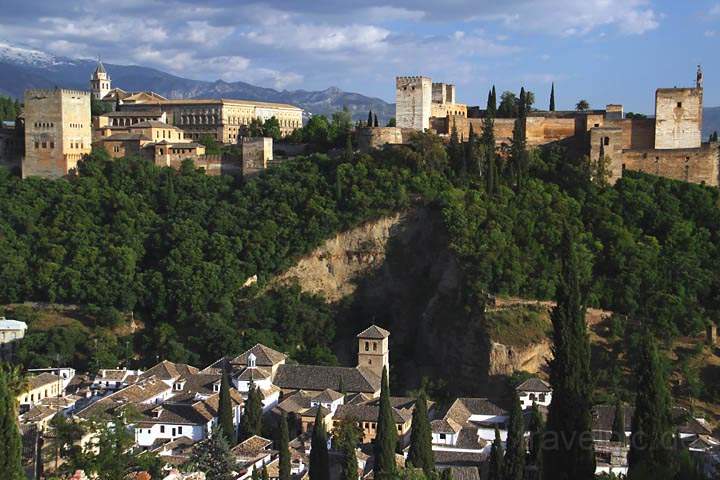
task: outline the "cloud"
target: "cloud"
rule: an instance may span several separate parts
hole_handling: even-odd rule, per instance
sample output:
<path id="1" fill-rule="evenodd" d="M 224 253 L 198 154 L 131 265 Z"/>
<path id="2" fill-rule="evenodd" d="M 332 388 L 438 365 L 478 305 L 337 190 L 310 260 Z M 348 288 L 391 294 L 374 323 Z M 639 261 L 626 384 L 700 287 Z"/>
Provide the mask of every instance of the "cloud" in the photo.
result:
<path id="1" fill-rule="evenodd" d="M 716 16 L 720 16 L 720 3 L 716 3 L 713 7 L 710 8 L 709 13 L 711 15 Z"/>
<path id="2" fill-rule="evenodd" d="M 331 52 L 353 50 L 376 50 L 382 47 L 391 32 L 383 28 L 369 25 L 351 25 L 340 27 L 329 25 L 297 24 L 290 23 L 283 26 L 271 28 L 253 30 L 243 34 L 244 38 L 257 44 L 276 48 L 309 51 Z"/>

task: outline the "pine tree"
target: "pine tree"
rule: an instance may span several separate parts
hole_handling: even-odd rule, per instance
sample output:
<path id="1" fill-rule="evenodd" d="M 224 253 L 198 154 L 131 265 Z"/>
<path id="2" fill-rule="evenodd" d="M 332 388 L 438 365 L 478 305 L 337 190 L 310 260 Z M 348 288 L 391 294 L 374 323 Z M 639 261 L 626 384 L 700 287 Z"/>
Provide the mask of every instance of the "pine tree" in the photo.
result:
<path id="1" fill-rule="evenodd" d="M 223 436 L 231 447 L 235 445 L 236 441 L 236 434 L 234 422 L 233 407 L 230 391 L 230 386 L 229 375 L 227 369 L 223 368 L 219 395 L 218 418 L 220 428 Z"/>
<path id="2" fill-rule="evenodd" d="M 553 112 L 555 111 L 555 99 L 554 82 L 553 82 L 551 87 L 550 102 L 549 106 L 549 110 Z"/>
<path id="3" fill-rule="evenodd" d="M 279 480 L 290 480 L 291 476 L 291 457 L 289 447 L 289 437 L 287 417 L 284 411 L 283 413 L 280 422 L 278 445 L 279 457 Z"/>
<path id="4" fill-rule="evenodd" d="M 378 127 L 379 125 L 378 119 L 376 114 L 374 114 L 374 127 Z"/>
<path id="5" fill-rule="evenodd" d="M 395 454 L 397 443 L 397 433 L 390 401 L 390 396 L 387 369 L 385 366 L 382 373 L 381 390 L 376 435 L 374 446 L 374 475 L 376 479 L 383 480 L 392 477 L 396 471 Z"/>
<path id="6" fill-rule="evenodd" d="M 615 410 L 612 428 L 611 441 L 616 442 L 620 442 L 625 444 L 627 440 L 625 431 L 624 408 L 623 404 L 618 400 L 615 405 Z"/>
<path id="7" fill-rule="evenodd" d="M 490 195 L 494 195 L 497 191 L 497 166 L 494 131 L 494 118 L 496 110 L 494 96 L 494 86 L 493 90 L 489 93 L 485 117 L 483 121 L 483 127 L 481 137 L 481 142 L 484 159 L 484 171 L 486 188 L 486 192 Z"/>
<path id="8" fill-rule="evenodd" d="M 368 127 L 372 127 L 373 125 L 373 115 L 371 109 L 368 114 L 367 125 Z"/>
<path id="9" fill-rule="evenodd" d="M 504 462 L 504 480 L 523 480 L 524 474 L 525 453 L 524 436 L 524 426 L 523 413 L 518 396 L 513 393 L 513 400 L 508 423 L 508 432 L 506 442 L 506 450 Z"/>
<path id="10" fill-rule="evenodd" d="M 22 445 L 15 412 L 15 399 L 10 393 L 6 382 L 5 373 L 1 371 L 0 376 L 0 470 L 3 474 L 3 478 L 10 480 L 25 480 L 25 477 L 22 466 Z"/>
<path id="11" fill-rule="evenodd" d="M 245 409 L 241 418 L 240 425 L 241 436 L 243 440 L 251 437 L 254 435 L 260 435 L 262 428 L 262 394 L 257 386 L 257 388 L 251 383 L 248 394 L 247 400 L 245 404 Z"/>
<path id="12" fill-rule="evenodd" d="M 575 249 L 571 231 L 566 226 L 563 233 L 561 257 L 561 275 L 557 291 L 557 303 L 551 314 L 553 329 L 553 359 L 550 365 L 550 381 L 553 388 L 553 394 L 548 416 L 543 453 L 543 478 L 550 480 L 588 480 L 594 478 L 595 464 L 592 435 L 590 349 L 585 320 L 586 302 L 579 275 L 580 269 L 578 255 Z"/>
<path id="13" fill-rule="evenodd" d="M 344 419 L 335 430 L 334 436 L 337 447 L 342 454 L 342 473 L 341 480 L 358 480 L 358 465 L 356 449 L 360 436 L 360 432 L 354 421 L 350 419 Z"/>
<path id="14" fill-rule="evenodd" d="M 329 460 L 328 456 L 326 431 L 322 414 L 322 408 L 318 406 L 312 433 L 309 472 L 310 480 L 329 480 Z"/>
<path id="15" fill-rule="evenodd" d="M 632 421 L 631 445 L 628 457 L 628 479 L 633 480 L 651 478 L 659 480 L 668 480 L 672 478 L 673 438 L 670 397 L 667 386 L 664 369 L 652 334 L 646 331 L 642 337 L 640 349 L 636 363 L 637 392 L 635 402 L 635 409 Z"/>
<path id="16" fill-rule="evenodd" d="M 230 449 L 222 434 L 221 436 L 216 429 L 208 438 L 198 443 L 193 449 L 192 454 L 188 462 L 190 469 L 205 472 L 207 480 L 231 480 L 235 478 L 233 471 L 235 464 L 234 458 L 230 452 Z"/>
<path id="17" fill-rule="evenodd" d="M 543 418 L 539 410 L 537 403 L 534 402 L 532 408 L 528 427 L 530 434 L 530 438 L 528 460 L 527 464 L 534 466 L 534 475 L 528 477 L 532 480 L 540 480 L 542 469 L 542 453 L 541 451 L 542 437 L 544 433 L 544 423 Z"/>
<path id="18" fill-rule="evenodd" d="M 425 393 L 421 392 L 416 402 L 412 417 L 410 444 L 407 460 L 416 468 L 422 468 L 428 479 L 434 470 L 434 460 L 432 450 L 432 433 L 428 416 Z"/>
<path id="19" fill-rule="evenodd" d="M 504 480 L 504 453 L 499 430 L 496 425 L 495 430 L 495 438 L 491 447 L 488 480 Z"/>

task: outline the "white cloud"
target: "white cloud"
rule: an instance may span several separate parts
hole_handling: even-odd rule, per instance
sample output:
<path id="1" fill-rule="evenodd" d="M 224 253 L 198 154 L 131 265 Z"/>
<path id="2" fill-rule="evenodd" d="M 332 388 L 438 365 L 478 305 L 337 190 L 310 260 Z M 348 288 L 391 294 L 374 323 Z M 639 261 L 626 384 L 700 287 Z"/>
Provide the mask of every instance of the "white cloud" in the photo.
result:
<path id="1" fill-rule="evenodd" d="M 234 29 L 233 27 L 216 26 L 211 25 L 206 21 L 188 21 L 186 27 L 186 37 L 195 44 L 202 47 L 209 47 L 218 45 L 220 42 L 233 33 Z"/>
<path id="2" fill-rule="evenodd" d="M 391 33 L 386 29 L 370 25 L 354 25 L 343 26 L 300 24 L 289 24 L 278 28 L 253 30 L 243 34 L 246 39 L 258 44 L 277 48 L 309 51 L 332 52 L 347 50 L 358 50 L 362 51 L 375 50 L 384 46 L 384 42 Z"/>
<path id="3" fill-rule="evenodd" d="M 419 10 L 414 10 L 406 8 L 387 5 L 381 6 L 374 6 L 367 9 L 362 15 L 372 22 L 408 21 L 420 21 L 426 17 L 426 13 Z"/>
<path id="4" fill-rule="evenodd" d="M 720 15 L 720 3 L 716 3 L 709 11 L 709 14 L 714 16 L 716 15 Z"/>

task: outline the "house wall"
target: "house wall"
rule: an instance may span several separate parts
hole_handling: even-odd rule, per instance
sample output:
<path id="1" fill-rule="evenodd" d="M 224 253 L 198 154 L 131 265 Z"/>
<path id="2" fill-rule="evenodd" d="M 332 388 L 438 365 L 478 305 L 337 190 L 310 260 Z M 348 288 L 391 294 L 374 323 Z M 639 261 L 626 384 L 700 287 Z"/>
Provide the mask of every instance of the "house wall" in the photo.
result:
<path id="1" fill-rule="evenodd" d="M 199 441 L 205 438 L 207 429 L 206 425 L 154 424 L 150 426 L 144 425 L 139 425 L 135 427 L 135 439 L 137 444 L 142 447 L 150 447 L 157 439 L 166 439 L 171 440 L 181 436 L 186 436 L 195 441 Z"/>
<path id="2" fill-rule="evenodd" d="M 532 407 L 534 403 L 540 406 L 549 406 L 551 402 L 552 398 L 552 393 L 542 392 L 524 392 L 519 395 L 521 406 L 524 409 Z"/>
<path id="3" fill-rule="evenodd" d="M 700 148 L 663 150 L 654 149 L 624 150 L 622 157 L 622 164 L 621 168 L 653 174 L 673 179 L 712 186 L 719 186 L 720 164 L 720 149 L 717 143 L 705 144 Z"/>
<path id="4" fill-rule="evenodd" d="M 59 396 L 61 393 L 62 383 L 59 381 L 37 387 L 37 388 L 30 390 L 18 396 L 18 400 L 20 404 L 33 405 L 37 404 L 42 400 L 46 398 L 55 397 Z"/>

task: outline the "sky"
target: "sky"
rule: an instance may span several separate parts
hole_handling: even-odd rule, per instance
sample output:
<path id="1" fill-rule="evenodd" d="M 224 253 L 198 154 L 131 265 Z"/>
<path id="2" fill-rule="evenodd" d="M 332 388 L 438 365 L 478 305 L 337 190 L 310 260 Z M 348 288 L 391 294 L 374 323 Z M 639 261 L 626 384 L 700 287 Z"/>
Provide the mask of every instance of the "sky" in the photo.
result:
<path id="1" fill-rule="evenodd" d="M 333 86 L 394 102 L 394 77 L 398 75 L 426 75 L 437 81 L 457 84 L 457 102 L 484 105 L 489 87 L 517 92 L 522 85 L 536 93 L 536 107 L 547 108 L 551 82 L 555 82 L 558 109 L 572 108 L 581 97 L 598 109 L 609 103 L 622 103 L 627 111 L 653 113 L 655 88 L 694 85 L 697 64 L 702 64 L 705 75 L 705 106 L 720 106 L 720 0 L 316 0 L 279 0 L 262 2 L 230 0 L 191 1 L 187 0 L 0 0 L 0 40 L 74 58 L 100 58 L 109 63 L 150 66 L 191 79 L 241 81 L 279 89 L 319 90 Z"/>

